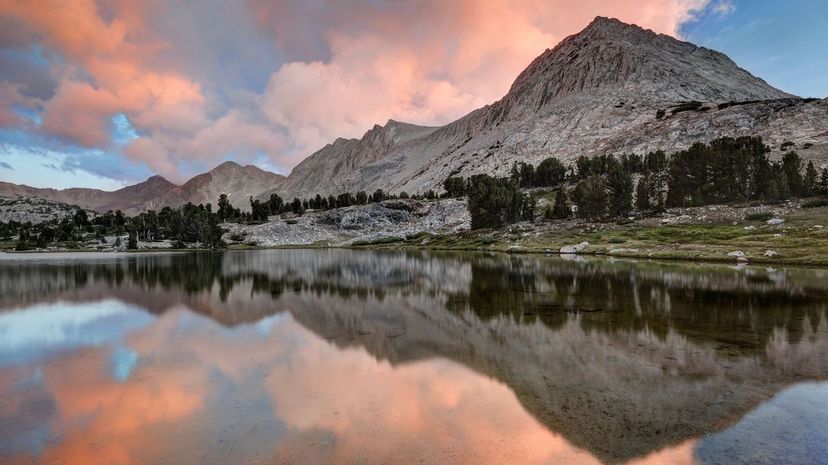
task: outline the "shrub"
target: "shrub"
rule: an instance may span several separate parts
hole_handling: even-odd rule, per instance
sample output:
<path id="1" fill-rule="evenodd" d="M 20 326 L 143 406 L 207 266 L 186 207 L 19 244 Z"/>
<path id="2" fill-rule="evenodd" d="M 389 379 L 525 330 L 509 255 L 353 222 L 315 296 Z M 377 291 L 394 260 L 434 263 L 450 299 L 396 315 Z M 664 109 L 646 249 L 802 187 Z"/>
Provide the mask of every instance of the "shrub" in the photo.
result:
<path id="1" fill-rule="evenodd" d="M 760 211 L 762 212 L 758 212 L 750 213 L 745 215 L 745 221 L 765 221 L 769 220 L 774 217 L 773 213 L 765 211 Z"/>
<path id="2" fill-rule="evenodd" d="M 351 245 L 355 247 L 373 245 L 379 245 L 390 244 L 399 242 L 403 241 L 403 238 L 394 236 L 383 236 L 385 237 L 374 238 L 376 239 L 362 240 L 354 241 Z"/>
<path id="3" fill-rule="evenodd" d="M 828 206 L 828 199 L 817 199 L 805 202 L 802 204 L 802 208 L 816 208 L 821 207 Z"/>
<path id="4" fill-rule="evenodd" d="M 446 192 L 448 197 L 456 198 L 464 196 L 466 193 L 466 183 L 464 179 L 459 177 L 450 176 L 444 181 L 443 186 Z"/>

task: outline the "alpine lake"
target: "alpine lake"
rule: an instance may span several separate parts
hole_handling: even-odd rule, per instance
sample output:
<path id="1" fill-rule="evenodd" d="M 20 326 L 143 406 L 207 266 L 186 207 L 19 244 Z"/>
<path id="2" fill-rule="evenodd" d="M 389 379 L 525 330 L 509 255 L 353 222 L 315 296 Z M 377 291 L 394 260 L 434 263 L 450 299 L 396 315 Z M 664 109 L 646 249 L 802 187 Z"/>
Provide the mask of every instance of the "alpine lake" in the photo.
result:
<path id="1" fill-rule="evenodd" d="M 0 254 L 0 463 L 109 465 L 384 464 L 827 464 L 828 452 L 828 270 L 534 255 L 329 249 L 282 249 L 219 252 Z"/>

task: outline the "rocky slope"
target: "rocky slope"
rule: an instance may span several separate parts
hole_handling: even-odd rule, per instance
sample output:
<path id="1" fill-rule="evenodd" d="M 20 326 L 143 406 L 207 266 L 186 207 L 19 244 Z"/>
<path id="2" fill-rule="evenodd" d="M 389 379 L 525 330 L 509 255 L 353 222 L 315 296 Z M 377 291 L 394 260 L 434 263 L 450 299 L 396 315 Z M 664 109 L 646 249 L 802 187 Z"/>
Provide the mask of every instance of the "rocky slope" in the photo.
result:
<path id="1" fill-rule="evenodd" d="M 307 158 L 277 190 L 284 195 L 302 196 L 381 188 L 392 192 L 405 191 L 412 193 L 438 187 L 449 174 L 505 173 L 515 160 L 537 163 L 550 155 L 569 161 L 580 155 L 643 153 L 657 149 L 671 151 L 685 148 L 693 143 L 727 135 L 762 135 L 778 156 L 782 143 L 789 140 L 804 158 L 828 161 L 828 100 L 804 100 L 779 90 L 742 69 L 724 54 L 615 20 L 599 17 L 580 33 L 570 37 L 537 58 L 517 78 L 506 97 L 441 128 L 419 128 L 392 121 L 384 127 L 375 127 L 360 140 L 338 141 Z M 395 137 L 405 128 L 407 137 Z M 378 138 L 389 143 L 377 145 Z"/>
<path id="2" fill-rule="evenodd" d="M 400 239 L 424 233 L 437 234 L 451 234 L 470 227 L 470 216 L 464 200 L 448 199 L 438 201 L 422 202 L 415 200 L 392 200 L 319 212 L 309 212 L 302 216 L 285 219 L 273 216 L 266 223 L 254 225 L 228 223 L 223 225 L 228 231 L 223 238 L 230 243 L 241 242 L 249 245 L 264 246 L 309 245 L 313 244 L 338 246 Z"/>
<path id="3" fill-rule="evenodd" d="M 376 175 L 382 175 L 386 168 L 382 163 L 385 158 L 398 149 L 430 135 L 439 128 L 421 126 L 389 120 L 385 126 L 376 125 L 360 139 L 338 139 L 310 156 L 294 168 L 290 176 L 275 190 L 284 196 L 292 198 L 294 195 L 311 196 L 342 174 L 358 172 L 367 166 Z"/>
<path id="4" fill-rule="evenodd" d="M 35 198 L 79 206 L 86 209 L 102 212 L 110 210 L 121 210 L 128 214 L 132 214 L 152 209 L 158 210 L 166 206 L 177 207 L 189 202 L 196 204 L 211 202 L 215 204 L 220 193 L 227 193 L 235 205 L 243 210 L 250 210 L 248 198 L 270 189 L 284 180 L 284 176 L 262 170 L 254 166 L 242 166 L 233 162 L 226 162 L 206 173 L 194 177 L 181 186 L 177 186 L 160 176 L 154 176 L 141 183 L 125 187 L 115 191 L 105 191 L 96 189 L 74 188 L 64 190 L 35 188 L 29 186 L 0 182 L 0 195 L 10 198 Z"/>
<path id="5" fill-rule="evenodd" d="M 252 165 L 242 166 L 234 162 L 225 162 L 208 172 L 197 176 L 174 190 L 174 197 L 168 202 L 174 207 L 176 199 L 181 204 L 191 202 L 195 204 L 211 202 L 215 205 L 220 193 L 227 193 L 233 205 L 246 211 L 250 210 L 249 197 L 254 197 L 264 191 L 269 190 L 283 181 L 286 177 L 263 170 Z"/>
<path id="6" fill-rule="evenodd" d="M 72 215 L 76 212 L 77 206 L 56 202 L 34 197 L 24 197 L 18 196 L 8 197 L 0 196 L 0 222 L 7 222 L 14 221 L 22 223 L 30 222 L 34 224 L 54 219 L 59 220 Z"/>

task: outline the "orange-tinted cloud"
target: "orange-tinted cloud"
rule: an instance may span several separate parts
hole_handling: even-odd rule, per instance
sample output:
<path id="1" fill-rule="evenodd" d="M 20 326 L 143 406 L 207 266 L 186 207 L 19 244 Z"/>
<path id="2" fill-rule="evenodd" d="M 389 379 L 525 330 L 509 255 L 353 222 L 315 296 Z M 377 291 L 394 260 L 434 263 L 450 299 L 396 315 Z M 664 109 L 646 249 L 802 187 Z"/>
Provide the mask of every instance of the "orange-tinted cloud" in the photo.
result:
<path id="1" fill-rule="evenodd" d="M 334 138 L 359 136 L 369 128 L 390 118 L 422 124 L 440 125 L 501 97 L 519 72 L 538 54 L 585 26 L 596 15 L 611 16 L 675 36 L 680 25 L 712 0 L 465 0 L 380 3 L 368 0 L 332 0 L 323 4 L 293 0 L 252 0 L 230 6 L 221 2 L 182 3 L 177 0 L 137 2 L 118 0 L 76 0 L 61 2 L 0 0 L 0 23 L 17 25 L 0 37 L 0 46 L 40 45 L 57 83 L 54 94 L 42 106 L 42 131 L 87 147 L 111 146 L 111 117 L 124 112 L 141 137 L 126 149 L 126 155 L 148 164 L 154 171 L 179 181 L 181 164 L 194 160 L 211 164 L 228 156 L 247 161 L 265 153 L 274 164 L 289 167 Z M 0 125 L 21 125 L 10 109 L 20 99 L 6 89 L 0 96 Z M 257 43 L 246 53 L 245 40 Z M 272 50 L 261 44 L 276 44 Z"/>
<path id="2" fill-rule="evenodd" d="M 339 136 L 352 137 L 360 135 L 375 123 L 384 123 L 388 118 L 428 125 L 443 124 L 502 97 L 518 74 L 538 55 L 568 35 L 578 32 L 598 14 L 616 18 L 676 36 L 679 24 L 708 2 L 704 0 L 646 0 L 606 2 L 593 0 L 516 0 L 459 0 L 450 2 L 426 1 L 381 9 L 373 8 L 369 3 L 333 2 L 328 9 L 345 19 L 343 26 L 333 25 L 326 33 L 331 55 L 328 61 L 288 63 L 272 76 L 264 97 L 265 111 L 274 123 L 288 127 L 292 145 L 303 155 Z M 269 21 L 285 11 L 279 10 L 262 18 Z"/>
<path id="3" fill-rule="evenodd" d="M 23 119 L 18 116 L 12 109 L 16 106 L 20 106 L 24 108 L 30 108 L 35 107 L 38 103 L 38 99 L 25 96 L 21 92 L 21 85 L 12 83 L 5 81 L 0 81 L 0 128 L 7 127 L 13 127 L 24 123 Z"/>
<path id="4" fill-rule="evenodd" d="M 452 361 L 437 358 L 397 365 L 378 360 L 361 347 L 341 348 L 306 329 L 287 315 L 277 316 L 265 335 L 251 325 L 228 329 L 183 308 L 172 308 L 120 343 L 140 356 L 132 375 L 120 383 L 106 370 L 112 348 L 106 345 L 75 350 L 42 365 L 42 392 L 54 405 L 54 413 L 43 419 L 50 434 L 39 454 L 0 455 L 4 463 L 140 464 L 229 463 L 375 463 L 542 464 L 600 465 L 600 460 L 543 425 L 528 413 L 508 386 Z M 632 461 L 630 465 L 669 464 L 694 465 L 695 439 Z M 27 368 L 0 369 L 0 391 L 9 401 L 0 404 L 0 415 L 23 410 L 17 403 L 26 398 L 16 389 Z"/>

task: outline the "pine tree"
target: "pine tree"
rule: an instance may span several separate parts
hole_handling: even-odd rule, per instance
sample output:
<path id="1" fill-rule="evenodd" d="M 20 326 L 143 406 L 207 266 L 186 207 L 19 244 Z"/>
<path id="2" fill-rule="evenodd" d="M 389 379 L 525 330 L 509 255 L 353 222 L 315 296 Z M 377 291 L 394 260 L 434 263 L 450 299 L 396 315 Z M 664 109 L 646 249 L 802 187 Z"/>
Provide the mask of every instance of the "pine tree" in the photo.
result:
<path id="1" fill-rule="evenodd" d="M 594 218 L 604 216 L 607 210 L 607 195 L 605 190 L 603 181 L 600 176 L 594 175 L 578 183 L 573 192 L 573 199 L 578 208 L 578 215 L 585 218 Z"/>
<path id="2" fill-rule="evenodd" d="M 568 197 L 567 192 L 565 186 L 562 185 L 557 189 L 554 205 L 551 211 L 551 217 L 557 219 L 564 219 L 570 217 L 570 210 L 568 204 Z"/>
<path id="3" fill-rule="evenodd" d="M 773 172 L 766 197 L 770 201 L 778 201 L 785 200 L 791 197 L 790 186 L 785 170 L 777 163 L 773 164 L 772 172 Z"/>
<path id="4" fill-rule="evenodd" d="M 610 193 L 609 204 L 609 210 L 610 214 L 620 217 L 628 215 L 632 208 L 633 183 L 631 175 L 617 163 L 610 165 L 607 180 L 607 187 Z"/>
<path id="5" fill-rule="evenodd" d="M 792 151 L 793 152 L 788 152 L 783 156 L 781 168 L 784 173 L 787 180 L 788 187 L 788 191 L 791 196 L 797 197 L 803 195 L 804 188 L 804 184 L 801 172 L 801 159 L 797 153 Z"/>
<path id="6" fill-rule="evenodd" d="M 816 169 L 812 161 L 809 161 L 806 168 L 805 173 L 803 180 L 803 196 L 811 196 L 816 195 L 819 187 L 818 184 L 818 174 Z"/>
<path id="7" fill-rule="evenodd" d="M 535 171 L 534 184 L 537 187 L 552 187 L 557 186 L 564 182 L 567 169 L 557 158 L 551 157 L 546 159 L 545 159 L 540 163 Z"/>
<path id="8" fill-rule="evenodd" d="M 509 178 L 496 178 L 483 174 L 472 176 L 469 180 L 467 193 L 468 197 L 468 208 L 471 218 L 471 229 L 490 228 L 496 228 L 534 216 L 525 210 L 531 207 L 531 203 L 519 189 L 516 180 Z"/>
<path id="9" fill-rule="evenodd" d="M 271 194 L 268 202 L 270 211 L 271 214 L 276 215 L 282 213 L 284 206 L 284 202 L 282 198 L 276 193 Z M 221 217 L 221 205 L 219 205 L 219 217 Z"/>
<path id="10" fill-rule="evenodd" d="M 822 195 L 824 195 L 828 196 L 828 168 L 823 168 L 822 170 L 820 182 L 821 191 Z"/>
<path id="11" fill-rule="evenodd" d="M 636 186 L 635 194 L 636 200 L 636 208 L 640 211 L 647 211 L 651 209 L 650 194 L 648 187 L 650 183 L 648 175 L 640 178 Z"/>
<path id="12" fill-rule="evenodd" d="M 218 216 L 221 221 L 225 221 L 233 216 L 233 207 L 230 202 L 227 194 L 221 193 L 218 202 Z"/>
<path id="13" fill-rule="evenodd" d="M 444 181 L 443 186 L 445 190 L 448 197 L 454 198 L 461 197 L 465 195 L 466 187 L 466 183 L 463 178 L 454 176 L 450 176 Z"/>

